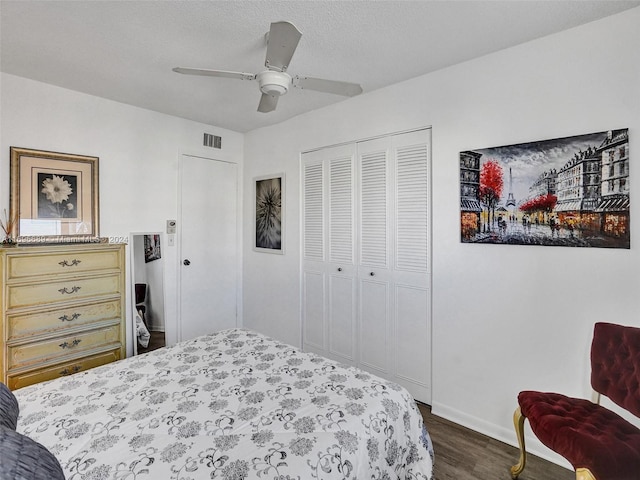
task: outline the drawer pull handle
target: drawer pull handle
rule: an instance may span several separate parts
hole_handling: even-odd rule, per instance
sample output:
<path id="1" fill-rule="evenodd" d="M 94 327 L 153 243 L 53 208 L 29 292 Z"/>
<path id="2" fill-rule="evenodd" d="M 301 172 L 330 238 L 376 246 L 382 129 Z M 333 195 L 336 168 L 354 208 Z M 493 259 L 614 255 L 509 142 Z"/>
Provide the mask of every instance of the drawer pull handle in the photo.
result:
<path id="1" fill-rule="evenodd" d="M 77 372 L 81 370 L 82 367 L 78 365 L 76 365 L 70 368 L 65 368 L 64 370 L 60 371 L 60 375 L 63 376 L 67 376 Z"/>
<path id="2" fill-rule="evenodd" d="M 71 321 L 75 320 L 81 316 L 81 314 L 79 313 L 75 313 L 70 316 L 70 317 L 66 315 L 59 317 L 59 320 L 63 322 L 67 321 L 71 322 Z"/>
<path id="3" fill-rule="evenodd" d="M 80 339 L 75 339 L 71 342 L 64 342 L 59 345 L 62 349 L 71 348 L 72 348 L 78 345 L 81 341 Z"/>
<path id="4" fill-rule="evenodd" d="M 75 259 L 74 259 L 70 262 L 69 262 L 66 260 L 59 262 L 59 266 L 60 264 L 63 268 L 65 267 L 69 267 L 76 266 L 81 263 L 81 260 Z"/>
<path id="5" fill-rule="evenodd" d="M 73 286 L 69 291 L 66 287 L 58 290 L 61 294 L 71 294 L 75 293 L 81 289 L 81 287 L 79 286 Z"/>

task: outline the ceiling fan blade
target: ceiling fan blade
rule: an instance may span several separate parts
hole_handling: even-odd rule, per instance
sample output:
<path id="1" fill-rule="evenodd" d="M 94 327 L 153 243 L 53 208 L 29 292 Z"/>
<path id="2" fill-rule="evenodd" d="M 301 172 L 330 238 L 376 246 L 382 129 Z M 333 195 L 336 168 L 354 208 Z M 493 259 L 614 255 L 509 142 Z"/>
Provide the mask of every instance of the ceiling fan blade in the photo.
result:
<path id="1" fill-rule="evenodd" d="M 250 73 L 216 70 L 203 69 L 191 68 L 177 67 L 172 69 L 174 72 L 183 74 L 192 75 L 219 77 L 239 79 L 244 80 L 254 80 L 257 75 Z"/>
<path id="2" fill-rule="evenodd" d="M 282 71 L 286 71 L 302 35 L 300 31 L 292 24 L 288 22 L 282 21 L 280 22 L 271 23 L 268 40 L 265 65 L 267 68 Z"/>
<path id="3" fill-rule="evenodd" d="M 263 113 L 267 113 L 275 110 L 276 108 L 279 97 L 277 96 L 270 95 L 263 93 L 258 107 L 258 111 Z"/>
<path id="4" fill-rule="evenodd" d="M 310 77 L 296 76 L 293 80 L 293 85 L 298 88 L 305 89 L 346 96 L 353 96 L 361 94 L 363 92 L 362 87 L 358 84 L 347 82 L 329 80 Z"/>

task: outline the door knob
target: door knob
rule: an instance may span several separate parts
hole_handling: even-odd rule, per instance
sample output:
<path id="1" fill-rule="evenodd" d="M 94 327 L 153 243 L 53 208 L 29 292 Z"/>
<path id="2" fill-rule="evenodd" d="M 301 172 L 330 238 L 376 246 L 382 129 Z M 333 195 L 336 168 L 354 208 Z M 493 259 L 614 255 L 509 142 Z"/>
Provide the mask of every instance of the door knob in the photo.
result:
<path id="1" fill-rule="evenodd" d="M 190 260 L 188 259 L 184 259 L 183 261 L 183 265 L 188 266 L 191 264 Z"/>
<path id="2" fill-rule="evenodd" d="M 343 271 L 342 270 L 342 268 L 340 267 L 336 270 L 339 272 Z"/>
<path id="3" fill-rule="evenodd" d="M 371 271 L 373 272 L 370 272 L 370 276 L 375 276 L 375 272 Z"/>

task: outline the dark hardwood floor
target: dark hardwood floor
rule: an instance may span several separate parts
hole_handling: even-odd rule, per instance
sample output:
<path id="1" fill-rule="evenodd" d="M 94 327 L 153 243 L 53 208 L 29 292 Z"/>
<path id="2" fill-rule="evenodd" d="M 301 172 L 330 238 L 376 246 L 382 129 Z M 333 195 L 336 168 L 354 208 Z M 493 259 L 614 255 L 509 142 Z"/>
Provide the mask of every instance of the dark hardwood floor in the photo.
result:
<path id="1" fill-rule="evenodd" d="M 518 462 L 519 450 L 514 447 L 466 428 L 432 414 L 429 405 L 418 404 L 434 446 L 435 456 L 435 480 L 512 480 L 509 471 L 511 466 Z M 532 455 L 528 453 L 526 466 L 518 480 L 575 480 L 574 472 Z"/>

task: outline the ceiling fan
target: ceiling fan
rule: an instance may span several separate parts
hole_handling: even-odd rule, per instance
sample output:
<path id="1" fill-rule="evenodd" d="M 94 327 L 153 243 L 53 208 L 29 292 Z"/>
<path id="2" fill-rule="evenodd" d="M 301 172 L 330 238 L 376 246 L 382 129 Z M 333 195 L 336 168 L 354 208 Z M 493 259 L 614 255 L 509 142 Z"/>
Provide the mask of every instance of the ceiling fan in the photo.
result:
<path id="1" fill-rule="evenodd" d="M 292 76 L 287 73 L 288 66 L 300 40 L 302 34 L 294 25 L 288 22 L 282 21 L 271 23 L 270 30 L 267 35 L 268 40 L 265 65 L 266 69 L 256 74 L 230 71 L 177 67 L 172 71 L 183 74 L 231 78 L 243 80 L 258 80 L 260 89 L 262 93 L 258 108 L 259 112 L 267 113 L 275 110 L 279 97 L 287 93 L 291 87 L 347 96 L 354 96 L 363 92 L 359 84 L 296 75 Z"/>

